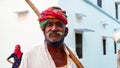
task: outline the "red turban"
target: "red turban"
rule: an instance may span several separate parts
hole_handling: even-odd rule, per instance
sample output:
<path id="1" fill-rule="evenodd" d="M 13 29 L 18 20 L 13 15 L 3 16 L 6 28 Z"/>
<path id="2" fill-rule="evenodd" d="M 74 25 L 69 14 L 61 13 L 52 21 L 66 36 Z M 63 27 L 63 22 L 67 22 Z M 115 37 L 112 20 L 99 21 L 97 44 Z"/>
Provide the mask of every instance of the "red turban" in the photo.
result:
<path id="1" fill-rule="evenodd" d="M 45 26 L 48 20 L 51 19 L 55 18 L 60 20 L 64 22 L 62 23 L 65 23 L 66 26 L 67 22 L 68 24 L 67 19 L 66 11 L 63 11 L 61 8 L 57 7 L 51 7 L 45 10 L 40 14 L 40 18 L 38 18 L 38 20 L 40 23 L 41 28 L 44 29 Z"/>

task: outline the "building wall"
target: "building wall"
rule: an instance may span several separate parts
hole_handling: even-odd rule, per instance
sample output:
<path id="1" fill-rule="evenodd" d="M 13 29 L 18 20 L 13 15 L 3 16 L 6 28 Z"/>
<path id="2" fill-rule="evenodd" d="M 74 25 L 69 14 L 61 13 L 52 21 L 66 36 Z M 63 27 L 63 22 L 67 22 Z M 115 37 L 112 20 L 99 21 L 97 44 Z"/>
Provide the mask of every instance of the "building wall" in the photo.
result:
<path id="1" fill-rule="evenodd" d="M 38 45 L 42 43 L 43 43 L 44 39 L 44 37 L 41 30 L 39 26 L 39 24 L 37 20 L 38 18 L 31 8 L 28 5 L 25 1 L 26 0 L 0 0 L 0 42 L 1 40 L 0 45 L 1 45 L 0 50 L 0 68 L 11 68 L 12 65 L 6 61 L 7 57 L 10 56 L 11 52 L 12 54 L 14 50 L 14 46 L 17 44 L 20 44 L 21 46 L 21 48 L 24 54 L 26 52 L 34 46 Z M 40 11 L 40 12 L 48 7 L 52 5 L 57 5 L 57 0 L 55 1 L 50 1 L 50 2 L 47 0 L 42 1 L 44 0 L 31 0 Z M 28 12 L 28 13 L 22 14 L 18 14 L 16 13 L 20 11 L 21 12 L 25 10 L 29 11 Z"/>
<path id="2" fill-rule="evenodd" d="M 83 58 L 80 58 L 80 60 L 85 67 L 86 68 L 116 68 L 117 66 L 116 60 L 117 54 L 114 53 L 114 40 L 110 37 L 113 35 L 115 27 L 120 29 L 120 22 L 116 20 L 114 16 L 115 14 L 114 7 L 113 2 L 114 4 L 114 0 L 110 1 L 109 0 L 109 4 L 106 2 L 108 0 L 104 1 L 103 0 L 105 6 L 104 8 L 100 8 L 96 5 L 93 6 L 91 3 L 95 4 L 96 2 L 95 0 L 93 1 L 91 0 L 90 2 L 87 0 L 73 0 L 69 2 L 69 0 L 65 0 L 64 2 L 62 1 L 59 2 L 59 5 L 62 7 L 67 10 L 69 22 L 68 26 L 70 30 L 66 41 L 68 45 L 75 49 L 75 33 L 74 29 L 77 27 L 78 28 L 86 28 L 94 30 L 94 32 L 83 32 Z M 106 39 L 106 55 L 103 55 L 103 50 L 102 37 L 104 36 L 108 37 Z M 79 13 L 84 15 L 82 21 L 80 22 L 77 21 L 75 15 L 76 17 L 75 13 Z M 119 44 L 117 44 L 117 51 L 120 47 Z M 103 24 L 107 24 L 105 28 L 104 29 Z M 109 5 L 109 7 L 107 6 Z M 97 8 L 95 7 L 97 6 Z M 111 12 L 110 10 L 111 8 Z M 68 2 L 70 3 L 67 3 Z"/>

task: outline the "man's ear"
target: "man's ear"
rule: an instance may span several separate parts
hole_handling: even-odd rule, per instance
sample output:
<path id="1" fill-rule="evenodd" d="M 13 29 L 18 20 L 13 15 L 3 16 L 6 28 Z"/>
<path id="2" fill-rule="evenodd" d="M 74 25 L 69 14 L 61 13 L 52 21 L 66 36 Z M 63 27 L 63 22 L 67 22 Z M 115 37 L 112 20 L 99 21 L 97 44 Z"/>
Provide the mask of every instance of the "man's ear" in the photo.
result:
<path id="1" fill-rule="evenodd" d="M 68 27 L 66 27 L 65 30 L 65 36 L 67 36 L 68 32 Z"/>

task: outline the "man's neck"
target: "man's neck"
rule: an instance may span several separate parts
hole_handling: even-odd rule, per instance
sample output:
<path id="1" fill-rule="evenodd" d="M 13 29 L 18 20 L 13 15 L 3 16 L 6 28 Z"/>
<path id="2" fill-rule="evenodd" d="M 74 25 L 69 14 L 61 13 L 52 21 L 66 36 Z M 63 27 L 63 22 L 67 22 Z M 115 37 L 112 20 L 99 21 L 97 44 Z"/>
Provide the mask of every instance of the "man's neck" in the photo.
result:
<path id="1" fill-rule="evenodd" d="M 46 38 L 45 37 L 45 42 L 47 42 L 47 44 L 54 47 L 59 47 L 57 46 L 63 45 L 64 39 L 63 37 L 60 41 L 56 42 L 52 42 L 50 41 Z"/>
<path id="2" fill-rule="evenodd" d="M 58 47 L 54 47 L 50 45 L 47 45 L 48 50 L 51 56 L 55 63 L 56 67 L 61 67 L 67 65 L 67 55 L 64 49 L 64 44 L 60 45 Z"/>
<path id="3" fill-rule="evenodd" d="M 64 44 L 58 45 L 60 46 L 54 47 L 53 45 L 47 44 L 48 49 L 50 49 L 59 50 L 64 49 Z"/>

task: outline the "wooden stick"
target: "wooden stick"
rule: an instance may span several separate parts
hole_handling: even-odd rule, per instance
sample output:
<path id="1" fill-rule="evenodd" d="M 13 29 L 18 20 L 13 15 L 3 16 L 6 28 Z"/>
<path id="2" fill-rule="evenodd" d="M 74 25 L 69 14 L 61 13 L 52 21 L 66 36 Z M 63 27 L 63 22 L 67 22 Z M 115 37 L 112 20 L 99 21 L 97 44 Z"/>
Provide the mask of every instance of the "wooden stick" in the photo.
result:
<path id="1" fill-rule="evenodd" d="M 69 55 L 74 62 L 76 64 L 78 68 L 84 68 L 84 67 L 77 58 L 70 49 L 66 46 L 67 50 L 69 51 L 70 55 Z"/>
<path id="2" fill-rule="evenodd" d="M 79 68 L 84 68 L 82 64 L 80 62 L 72 52 L 67 46 L 66 46 L 70 54 L 71 55 L 69 55 L 74 62 L 77 66 Z M 29 6 L 33 9 L 37 16 L 40 17 L 40 12 L 39 11 L 30 0 L 25 0 Z"/>
<path id="3" fill-rule="evenodd" d="M 40 17 L 40 12 L 39 11 L 30 0 L 25 0 L 30 7 L 31 7 L 38 17 Z"/>

